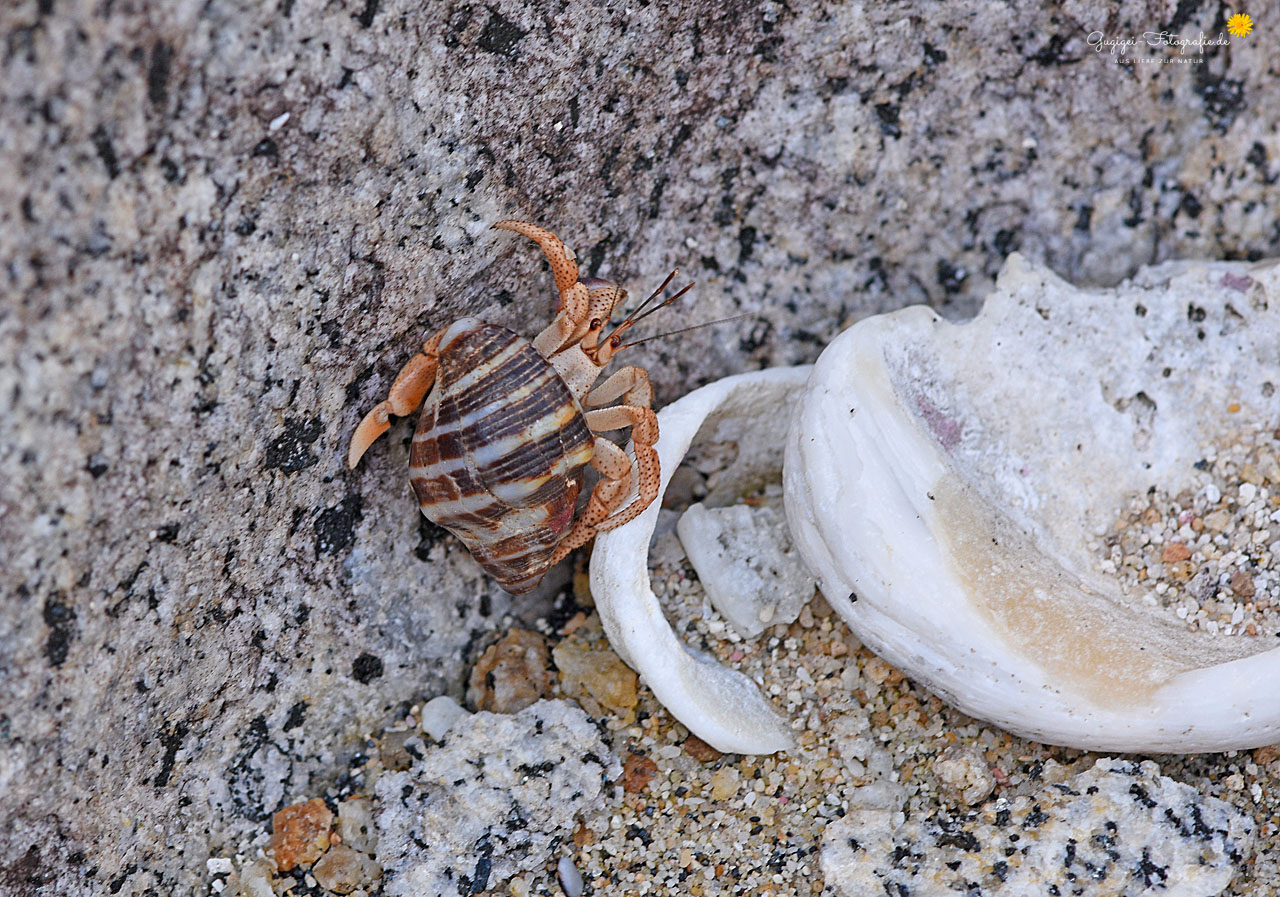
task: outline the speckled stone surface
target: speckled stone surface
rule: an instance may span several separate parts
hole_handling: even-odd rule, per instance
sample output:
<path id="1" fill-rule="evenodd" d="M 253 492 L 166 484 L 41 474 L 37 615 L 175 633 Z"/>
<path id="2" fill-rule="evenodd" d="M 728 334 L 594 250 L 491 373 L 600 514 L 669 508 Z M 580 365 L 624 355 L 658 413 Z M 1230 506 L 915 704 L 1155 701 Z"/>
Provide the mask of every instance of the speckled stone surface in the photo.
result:
<path id="1" fill-rule="evenodd" d="M 455 724 L 441 745 L 421 749 L 408 771 L 382 773 L 377 782 L 379 844 L 376 856 L 384 871 L 383 891 L 390 897 L 450 897 L 498 888 L 517 873 L 544 869 L 557 844 L 571 841 L 578 818 L 598 806 L 605 783 L 621 776 L 621 764 L 600 738 L 600 733 L 580 707 L 564 701 L 541 701 L 512 716 L 481 712 Z"/>
<path id="2" fill-rule="evenodd" d="M 503 216 L 531 217 L 554 227 L 579 251 L 586 273 L 616 278 L 638 293 L 678 263 L 700 286 L 667 328 L 745 311 L 756 317 L 636 348 L 632 359 L 652 369 L 660 404 L 724 373 L 810 359 L 841 326 L 872 312 L 925 301 L 953 316 L 971 312 L 1007 253 L 1016 249 L 1078 283 L 1107 283 L 1161 258 L 1277 255 L 1274 182 L 1280 171 L 1275 9 L 1256 8 L 1256 35 L 1213 50 L 1204 65 L 1120 65 L 1085 45 L 1087 32 L 1219 31 L 1224 10 L 1204 3 L 1122 2 L 1099 16 L 1084 2 L 1013 7 L 693 2 L 677 16 L 656 5 L 362 2 L 178 0 L 162 4 L 25 0 L 0 11 L 0 569 L 0 890 L 15 894 L 175 894 L 205 887 L 207 858 L 234 850 L 277 810 L 341 780 L 374 732 L 439 692 L 461 697 L 464 673 L 513 606 L 452 541 L 419 521 L 405 478 L 404 423 L 351 475 L 341 466 L 346 435 L 425 335 L 465 311 L 530 333 L 550 316 L 550 280 L 533 247 L 486 229 Z"/>
<path id="3" fill-rule="evenodd" d="M 942 814 L 894 825 L 891 810 L 859 810 L 827 826 L 821 862 L 829 894 L 852 897 L 878 893 L 944 897 L 960 892 L 972 895 L 1076 895 L 1080 897 L 1160 895 L 1167 897 L 1209 897 L 1222 891 L 1251 851 L 1255 823 L 1234 806 L 1161 775 L 1156 763 L 1103 758 L 1088 771 L 1011 801 L 1001 798 L 967 814 Z"/>

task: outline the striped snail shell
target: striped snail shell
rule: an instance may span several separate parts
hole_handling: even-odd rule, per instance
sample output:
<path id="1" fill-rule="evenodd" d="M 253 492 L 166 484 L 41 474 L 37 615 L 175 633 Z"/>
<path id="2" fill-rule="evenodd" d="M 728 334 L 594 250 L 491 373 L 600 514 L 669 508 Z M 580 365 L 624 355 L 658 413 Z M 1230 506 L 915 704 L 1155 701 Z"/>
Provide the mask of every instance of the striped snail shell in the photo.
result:
<path id="1" fill-rule="evenodd" d="M 435 386 L 422 411 L 410 454 L 410 479 L 424 515 L 462 540 L 478 563 L 511 594 L 531 591 L 548 569 L 558 543 L 573 524 L 577 499 L 593 452 L 593 438 L 579 404 L 559 374 L 529 340 L 505 328 L 464 317 L 450 326 L 441 338 Z"/>

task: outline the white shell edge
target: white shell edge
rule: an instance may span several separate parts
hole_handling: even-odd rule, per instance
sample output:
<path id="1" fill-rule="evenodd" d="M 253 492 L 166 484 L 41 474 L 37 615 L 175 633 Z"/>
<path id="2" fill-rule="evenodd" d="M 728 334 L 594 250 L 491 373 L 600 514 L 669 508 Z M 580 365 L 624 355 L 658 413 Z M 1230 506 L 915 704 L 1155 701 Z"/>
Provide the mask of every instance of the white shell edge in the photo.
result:
<path id="1" fill-rule="evenodd" d="M 772 369 L 724 378 L 692 392 L 658 412 L 660 437 L 656 447 L 662 469 L 659 496 L 635 521 L 597 536 L 590 564 L 591 589 L 604 629 L 616 653 L 639 673 L 661 703 L 696 736 L 724 753 L 769 754 L 794 745 L 788 721 L 771 705 L 751 679 L 686 646 L 672 630 L 651 587 L 648 565 L 649 545 L 657 523 L 662 497 L 672 476 L 704 424 L 715 424 L 718 413 L 732 404 L 735 423 L 758 428 L 761 439 L 781 444 L 790 418 L 789 401 L 808 379 L 812 366 Z M 754 414 L 739 413 L 743 402 L 753 407 Z"/>

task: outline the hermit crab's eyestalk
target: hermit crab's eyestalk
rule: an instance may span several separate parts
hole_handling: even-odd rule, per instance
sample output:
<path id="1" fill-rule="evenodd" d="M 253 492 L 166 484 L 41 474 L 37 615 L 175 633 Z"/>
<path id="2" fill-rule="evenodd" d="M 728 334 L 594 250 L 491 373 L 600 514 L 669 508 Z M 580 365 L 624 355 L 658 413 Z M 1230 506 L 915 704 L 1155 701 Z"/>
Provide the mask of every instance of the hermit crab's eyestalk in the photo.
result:
<path id="1" fill-rule="evenodd" d="M 647 306 L 662 294 L 679 272 L 677 268 L 673 270 L 658 288 L 620 323 L 604 340 L 593 346 L 584 345 L 584 349 L 592 354 L 594 362 L 601 366 L 608 364 L 614 354 L 623 347 L 622 334 L 639 322 L 659 310 L 671 305 L 692 289 L 695 284 L 691 282 L 674 294 L 657 305 L 645 310 Z"/>

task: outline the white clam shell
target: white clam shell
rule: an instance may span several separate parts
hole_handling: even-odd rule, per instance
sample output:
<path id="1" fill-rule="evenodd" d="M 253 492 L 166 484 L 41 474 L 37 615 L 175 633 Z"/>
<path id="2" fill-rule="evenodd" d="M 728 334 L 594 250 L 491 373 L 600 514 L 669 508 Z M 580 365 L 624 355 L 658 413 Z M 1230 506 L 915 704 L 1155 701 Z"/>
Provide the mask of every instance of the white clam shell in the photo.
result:
<path id="1" fill-rule="evenodd" d="M 705 439 L 737 442 L 738 455 L 726 476 L 742 481 L 778 475 L 791 402 L 809 376 L 810 367 L 773 369 L 725 378 L 690 393 L 658 412 L 660 438 L 656 446 L 661 466 L 660 496 L 637 518 L 621 528 L 597 535 L 590 565 L 592 596 L 613 649 L 637 672 L 667 709 L 697 736 L 722 752 L 769 753 L 792 746 L 789 722 L 776 711 L 749 678 L 686 646 L 673 632 L 651 587 L 647 562 L 650 542 L 657 523 L 662 494 L 691 443 Z"/>
<path id="2" fill-rule="evenodd" d="M 965 712 L 1041 742 L 1105 751 L 1210 751 L 1249 748 L 1280 741 L 1280 650 L 1274 637 L 1228 637 L 1188 631 L 1169 612 L 1122 595 L 1118 584 L 1098 575 L 1087 542 L 1108 527 L 1128 496 L 1157 484 L 1172 494 L 1196 486 L 1194 462 L 1238 432 L 1280 423 L 1280 274 L 1274 264 L 1176 263 L 1150 268 L 1114 291 L 1077 289 L 1015 255 L 1010 258 L 978 319 L 955 326 L 921 306 L 864 320 L 838 337 L 822 354 L 806 387 L 788 437 L 783 491 L 792 535 L 829 601 L 867 646 Z"/>

